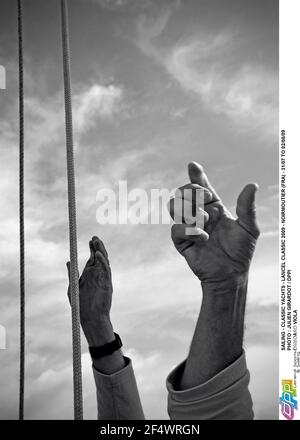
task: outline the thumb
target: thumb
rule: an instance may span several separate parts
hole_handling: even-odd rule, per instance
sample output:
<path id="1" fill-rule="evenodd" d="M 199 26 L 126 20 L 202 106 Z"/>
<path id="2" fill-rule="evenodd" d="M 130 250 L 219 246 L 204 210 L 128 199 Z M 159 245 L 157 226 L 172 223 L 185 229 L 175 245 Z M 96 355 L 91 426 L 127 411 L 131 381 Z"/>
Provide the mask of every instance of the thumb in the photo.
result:
<path id="1" fill-rule="evenodd" d="M 256 216 L 255 195 L 258 189 L 258 185 L 253 183 L 247 184 L 241 192 L 238 198 L 237 202 L 236 213 L 238 217 L 238 221 L 240 225 L 245 229 L 252 235 L 256 238 L 259 236 L 259 228 L 257 223 Z"/>
<path id="2" fill-rule="evenodd" d="M 69 260 L 66 264 L 68 273 L 68 278 L 70 283 L 71 271 L 71 264 Z M 77 272 L 77 275 L 79 279 L 79 272 Z"/>
<path id="3" fill-rule="evenodd" d="M 69 283 L 70 285 L 70 262 L 69 260 L 66 264 L 67 268 Z M 67 293 L 69 301 L 70 305 L 71 303 L 71 297 L 70 290 L 70 286 L 68 286 Z"/>
<path id="4" fill-rule="evenodd" d="M 69 280 L 70 282 L 70 261 L 69 261 L 66 263 L 68 275 Z"/>
<path id="5" fill-rule="evenodd" d="M 86 267 L 89 267 L 94 265 L 95 257 L 95 250 L 93 245 L 93 241 L 91 239 L 89 242 L 90 256 L 88 260 L 87 259 Z"/>
<path id="6" fill-rule="evenodd" d="M 202 166 L 196 162 L 190 162 L 188 165 L 188 172 L 191 183 L 195 183 L 201 185 L 201 186 L 205 186 L 206 182 L 204 171 Z"/>

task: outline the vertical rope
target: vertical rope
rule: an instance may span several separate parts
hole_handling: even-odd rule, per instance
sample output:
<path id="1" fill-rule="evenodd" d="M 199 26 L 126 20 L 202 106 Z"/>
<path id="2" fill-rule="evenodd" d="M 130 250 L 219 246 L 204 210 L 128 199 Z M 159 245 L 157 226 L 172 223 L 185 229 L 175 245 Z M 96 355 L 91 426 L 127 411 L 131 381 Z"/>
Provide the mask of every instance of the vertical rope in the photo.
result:
<path id="1" fill-rule="evenodd" d="M 22 0 L 17 0 L 18 16 L 18 51 L 19 73 L 19 223 L 20 245 L 20 366 L 19 389 L 19 419 L 24 420 L 24 393 L 25 371 L 25 256 L 24 233 L 24 90 L 23 67 L 23 39 L 22 16 Z"/>
<path id="2" fill-rule="evenodd" d="M 72 110 L 71 93 L 70 66 L 69 28 L 68 23 L 67 4 L 66 0 L 61 0 L 62 47 L 63 51 L 64 94 L 65 98 L 65 113 L 66 135 L 67 170 L 68 188 L 69 231 L 70 251 L 70 287 L 72 311 L 72 331 L 73 353 L 73 378 L 74 400 L 74 418 L 77 420 L 83 418 L 82 389 L 81 364 L 80 327 L 79 293 L 78 276 L 77 241 L 76 220 L 75 179 L 73 145 Z"/>

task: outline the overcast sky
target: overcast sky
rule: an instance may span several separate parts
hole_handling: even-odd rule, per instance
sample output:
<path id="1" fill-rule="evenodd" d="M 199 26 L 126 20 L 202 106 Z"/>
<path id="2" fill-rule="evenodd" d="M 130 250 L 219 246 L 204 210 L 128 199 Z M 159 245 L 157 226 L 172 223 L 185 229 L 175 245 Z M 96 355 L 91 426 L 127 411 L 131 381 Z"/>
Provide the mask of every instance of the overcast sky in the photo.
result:
<path id="1" fill-rule="evenodd" d="M 251 385 L 257 418 L 277 418 L 277 301 L 278 257 L 277 215 L 278 51 L 278 2 L 274 0 L 70 0 L 70 15 L 76 156 L 79 257 L 81 270 L 88 255 L 88 241 L 94 233 L 102 238 L 108 250 L 113 271 L 114 293 L 113 318 L 115 330 L 122 336 L 126 353 L 132 357 L 147 418 L 166 418 L 166 402 L 165 377 L 172 367 L 186 356 L 201 302 L 201 286 L 171 243 L 169 225 L 99 225 L 96 220 L 97 203 L 96 194 L 100 188 L 117 188 L 119 180 L 127 180 L 129 188 L 174 188 L 187 183 L 187 163 L 194 159 L 204 165 L 212 182 L 230 210 L 234 213 L 236 198 L 245 183 L 259 183 L 258 212 L 262 232 L 252 266 L 249 285 L 245 344 L 251 376 Z M 73 418 L 70 311 L 66 295 L 67 283 L 65 263 L 68 259 L 68 240 L 64 127 L 59 0 L 25 0 L 24 5 L 24 27 L 26 118 L 26 285 L 27 291 L 26 386 L 25 418 Z M 0 90 L 0 290 L 0 324 L 6 327 L 8 348 L 0 351 L 0 418 L 16 418 L 18 409 L 18 270 L 18 182 L 17 51 L 16 1 L 1 0 L 0 21 L 0 62 L 7 70 L 7 90 Z M 85 418 L 96 418 L 95 388 L 86 343 L 83 338 L 84 410 Z"/>

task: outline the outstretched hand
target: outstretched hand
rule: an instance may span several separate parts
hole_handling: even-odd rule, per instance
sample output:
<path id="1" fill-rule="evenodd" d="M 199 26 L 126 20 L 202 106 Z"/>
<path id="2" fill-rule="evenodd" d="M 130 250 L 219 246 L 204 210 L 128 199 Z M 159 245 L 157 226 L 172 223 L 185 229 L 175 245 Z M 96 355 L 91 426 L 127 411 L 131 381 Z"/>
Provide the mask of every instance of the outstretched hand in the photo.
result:
<path id="1" fill-rule="evenodd" d="M 188 165 L 189 178 L 191 183 L 180 188 L 176 193 L 176 198 L 180 197 L 185 208 L 190 205 L 191 209 L 203 218 L 203 229 L 194 226 L 188 226 L 184 223 L 172 225 L 172 239 L 176 248 L 185 258 L 188 264 L 196 276 L 203 282 L 212 282 L 228 280 L 231 276 L 247 273 L 259 234 L 259 230 L 256 219 L 255 200 L 255 194 L 258 188 L 257 184 L 249 184 L 244 187 L 237 200 L 236 212 L 237 218 L 235 219 L 226 208 L 215 190 L 210 183 L 201 165 L 193 162 Z M 204 206 L 195 206 L 195 199 L 185 199 L 184 190 L 188 188 L 194 190 L 198 188 L 202 190 L 204 195 Z M 179 217 L 180 213 L 176 213 L 176 206 L 180 206 L 172 198 L 169 205 L 170 214 L 173 220 Z M 196 235 L 187 235 L 187 228 L 191 231 Z"/>

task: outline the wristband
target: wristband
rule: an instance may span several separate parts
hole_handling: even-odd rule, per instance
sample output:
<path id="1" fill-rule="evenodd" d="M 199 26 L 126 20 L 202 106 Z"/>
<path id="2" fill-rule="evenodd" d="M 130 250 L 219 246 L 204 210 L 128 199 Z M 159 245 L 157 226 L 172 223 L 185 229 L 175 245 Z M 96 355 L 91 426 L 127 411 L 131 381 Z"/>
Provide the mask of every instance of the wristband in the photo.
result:
<path id="1" fill-rule="evenodd" d="M 103 357 L 111 354 L 119 349 L 123 346 L 120 336 L 116 333 L 114 333 L 115 337 L 114 341 L 105 344 L 101 346 L 93 346 L 89 347 L 89 351 L 92 358 L 95 359 L 99 359 Z"/>

